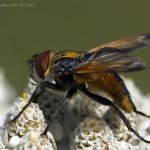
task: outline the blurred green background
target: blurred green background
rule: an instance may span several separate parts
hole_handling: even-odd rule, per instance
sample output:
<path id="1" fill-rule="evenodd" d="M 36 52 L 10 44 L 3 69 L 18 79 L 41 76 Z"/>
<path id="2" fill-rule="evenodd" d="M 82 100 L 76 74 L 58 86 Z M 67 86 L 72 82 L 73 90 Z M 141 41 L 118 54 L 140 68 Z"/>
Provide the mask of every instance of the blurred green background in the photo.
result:
<path id="1" fill-rule="evenodd" d="M 125 0 L 127 1 L 115 0 L 111 1 L 105 0 L 60 0 L 62 1 L 54 0 L 0 0 L 0 67 L 4 69 L 8 80 L 16 89 L 19 94 L 23 90 L 27 83 L 28 77 L 28 69 L 25 62 L 30 56 L 36 52 L 43 51 L 49 49 L 56 51 L 66 50 L 71 49 L 81 51 L 85 51 L 90 48 L 94 47 L 104 42 L 135 35 L 150 32 L 150 1 L 146 0 L 139 1 L 133 0 Z M 137 85 L 146 93 L 149 92 L 150 84 L 149 86 L 150 64 L 150 47 L 134 53 L 142 58 L 147 65 L 147 70 L 140 72 L 126 74 L 135 80 Z M 9 6 L 11 4 L 18 4 L 15 6 Z M 7 6 L 1 5 L 4 3 L 8 5 Z M 21 3 L 23 5 L 16 6 Z M 27 6 L 28 3 L 32 6 Z"/>

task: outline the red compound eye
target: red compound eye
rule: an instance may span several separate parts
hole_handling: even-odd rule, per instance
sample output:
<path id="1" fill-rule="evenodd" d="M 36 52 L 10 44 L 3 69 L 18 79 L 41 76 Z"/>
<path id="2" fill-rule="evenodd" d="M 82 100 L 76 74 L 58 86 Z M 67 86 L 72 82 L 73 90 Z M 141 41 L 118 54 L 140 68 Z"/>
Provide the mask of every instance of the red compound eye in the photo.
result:
<path id="1" fill-rule="evenodd" d="M 34 67 L 36 72 L 38 76 L 38 77 L 43 78 L 46 71 L 48 67 L 49 63 L 49 51 L 45 51 L 47 52 L 40 53 L 40 55 L 35 59 L 34 63 Z"/>

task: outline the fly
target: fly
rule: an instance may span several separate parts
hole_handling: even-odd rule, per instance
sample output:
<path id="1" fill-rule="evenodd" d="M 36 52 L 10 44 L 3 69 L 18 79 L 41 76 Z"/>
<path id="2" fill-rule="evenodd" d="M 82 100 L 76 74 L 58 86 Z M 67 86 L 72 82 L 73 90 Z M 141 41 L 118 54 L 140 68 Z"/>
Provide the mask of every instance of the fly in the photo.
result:
<path id="1" fill-rule="evenodd" d="M 10 123 L 18 119 L 25 109 L 41 95 L 46 89 L 58 90 L 67 92 L 66 96 L 62 103 L 56 111 L 49 121 L 47 126 L 43 134 L 46 134 L 50 124 L 59 112 L 59 111 L 63 106 L 67 99 L 71 99 L 72 96 L 79 90 L 89 97 L 93 100 L 104 105 L 113 107 L 114 109 L 122 119 L 126 125 L 128 129 L 132 132 L 139 138 L 146 143 L 150 143 L 149 141 L 140 136 L 138 132 L 134 129 L 132 127 L 130 123 L 127 119 L 124 114 L 120 109 L 128 113 L 134 112 L 143 116 L 150 118 L 149 116 L 142 112 L 138 111 L 136 107 L 131 98 L 130 93 L 127 88 L 123 80 L 118 73 L 127 72 L 138 71 L 144 69 L 145 65 L 141 59 L 137 57 L 129 56 L 128 52 L 129 53 L 137 49 L 150 45 L 150 33 L 128 38 L 119 40 L 103 44 L 97 47 L 91 49 L 86 52 L 67 51 L 59 53 L 55 53 L 51 51 L 45 51 L 35 55 L 33 55 L 29 62 L 30 75 L 38 84 L 29 101 L 22 110 Z M 113 101 L 96 94 L 100 91 L 103 91 L 111 97 Z"/>

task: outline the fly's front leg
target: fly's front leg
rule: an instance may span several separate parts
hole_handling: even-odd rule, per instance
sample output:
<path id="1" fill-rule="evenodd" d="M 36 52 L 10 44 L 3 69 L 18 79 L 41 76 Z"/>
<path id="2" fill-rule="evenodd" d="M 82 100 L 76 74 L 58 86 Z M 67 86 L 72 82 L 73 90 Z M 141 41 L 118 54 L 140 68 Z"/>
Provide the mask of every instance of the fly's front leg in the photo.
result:
<path id="1" fill-rule="evenodd" d="M 33 93 L 27 104 L 26 104 L 17 116 L 15 117 L 10 121 L 7 123 L 9 124 L 17 120 L 20 116 L 25 110 L 32 102 L 36 101 L 37 98 L 42 94 L 43 90 L 40 86 L 38 86 Z"/>
<path id="2" fill-rule="evenodd" d="M 59 86 L 46 81 L 42 82 L 37 86 L 37 87 L 33 93 L 27 104 L 26 104 L 17 116 L 8 122 L 8 124 L 9 124 L 17 120 L 20 116 L 25 110 L 32 102 L 36 102 L 36 101 L 41 94 L 47 89 L 45 88 L 50 88 L 54 90 L 60 90 L 60 87 Z"/>

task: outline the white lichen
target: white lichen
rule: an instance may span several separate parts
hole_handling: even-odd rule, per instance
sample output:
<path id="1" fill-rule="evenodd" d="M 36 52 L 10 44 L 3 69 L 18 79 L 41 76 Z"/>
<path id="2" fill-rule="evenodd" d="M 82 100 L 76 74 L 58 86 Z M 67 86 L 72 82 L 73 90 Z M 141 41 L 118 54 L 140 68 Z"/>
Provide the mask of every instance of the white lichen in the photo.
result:
<path id="1" fill-rule="evenodd" d="M 51 123 L 49 131 L 46 136 L 41 135 L 47 125 L 48 121 L 54 114 L 64 99 L 66 93 L 51 90 L 45 92 L 37 99 L 36 103 L 31 103 L 29 106 L 17 120 L 9 125 L 7 125 L 3 128 L 1 128 L 0 149 L 17 150 L 31 150 L 35 149 L 48 150 L 54 150 L 58 148 L 61 150 L 63 149 L 68 150 L 68 149 L 75 150 L 119 150 L 117 149 L 125 150 L 129 149 L 134 150 L 146 150 L 150 149 L 150 145 L 143 142 L 138 138 L 130 131 L 128 130 L 126 126 L 122 120 L 118 115 L 113 108 L 110 108 L 100 104 L 92 100 L 79 91 L 73 98 L 72 100 L 67 102 L 58 114 L 55 119 Z M 144 96 L 131 80 L 124 80 L 131 94 L 131 97 L 139 110 L 150 114 L 149 108 L 150 104 L 150 96 Z M 150 140 L 150 120 L 135 113 L 134 112 L 127 114 L 123 112 L 131 124 L 133 128 L 139 132 L 141 136 L 145 138 Z M 33 92 L 37 86 L 35 82 L 30 79 L 28 86 L 25 90 L 23 96 L 18 98 L 15 102 L 7 118 L 7 121 L 13 119 L 23 108 L 27 103 Z M 57 141 L 57 147 L 56 145 L 55 141 Z M 70 146 L 68 144 L 70 140 Z"/>
<path id="2" fill-rule="evenodd" d="M 3 129 L 1 129 L 1 146 L 10 150 L 23 150 L 21 149 L 28 150 L 38 149 L 47 150 L 55 150 L 57 149 L 54 138 L 53 137 L 49 131 L 47 134 L 47 136 L 42 136 L 42 133 L 45 129 L 47 125 L 46 125 L 44 116 L 42 111 L 39 107 L 38 104 L 32 103 L 29 106 L 16 121 L 13 122 L 8 125 Z M 25 93 L 24 92 L 22 97 L 18 97 L 14 104 L 14 105 L 11 110 L 9 116 L 8 114 L 7 123 L 10 119 L 11 121 L 23 108 L 28 102 L 29 99 L 31 95 L 30 93 L 27 94 Z"/>
<path id="3" fill-rule="evenodd" d="M 56 145 L 53 145 L 50 141 L 46 136 L 42 136 L 39 132 L 34 131 L 30 131 L 32 132 L 29 132 L 24 136 L 21 138 L 19 143 L 14 150 L 30 150 L 28 149 L 32 150 L 34 149 L 37 150 L 56 150 Z"/>
<path id="4" fill-rule="evenodd" d="M 0 68 L 0 126 L 3 126 L 5 122 L 5 120 L 7 116 L 6 114 L 9 112 L 10 106 L 13 103 L 16 96 L 16 93 L 13 87 L 10 85 L 6 79 L 4 71 Z"/>
<path id="5" fill-rule="evenodd" d="M 89 118 L 85 118 L 82 122 L 81 121 L 75 131 L 74 135 L 71 142 L 70 147 L 71 150 L 119 150 L 117 149 L 124 150 L 130 149 L 134 150 L 138 150 L 138 148 L 132 145 L 126 141 L 118 141 L 114 136 L 111 129 L 110 129 L 108 125 L 103 118 L 94 118 L 87 117 Z"/>
<path id="6" fill-rule="evenodd" d="M 46 135 L 41 135 L 41 133 L 37 131 L 34 130 L 26 133 L 24 136 L 12 135 L 14 136 L 9 136 L 9 133 L 7 129 L 4 129 L 1 135 L 1 139 L 0 144 L 1 147 L 6 148 L 9 150 L 34 150 L 32 149 L 39 150 L 37 149 L 46 150 L 56 150 L 57 148 L 55 141 L 53 137 L 50 132 L 47 133 L 47 137 Z"/>
<path id="7" fill-rule="evenodd" d="M 75 104 L 73 104 L 73 109 L 75 109 L 77 114 L 85 116 L 90 116 L 92 117 L 97 116 L 102 117 L 102 119 L 106 121 L 107 126 L 109 126 L 114 137 L 112 141 L 105 140 L 107 141 L 104 142 L 108 143 L 107 145 L 109 150 L 111 149 L 115 150 L 120 149 L 126 150 L 127 149 L 132 149 L 141 150 L 143 146 L 143 149 L 148 150 L 149 144 L 145 143 L 138 138 L 130 131 L 128 129 L 125 124 L 113 108 L 106 109 L 106 107 L 100 104 L 93 102 L 88 98 L 85 98 L 85 95 L 84 98 L 86 99 L 81 100 L 82 98 L 81 97 L 77 99 Z M 144 117 L 137 114 L 133 112 L 128 114 L 124 112 L 123 112 L 133 128 L 138 132 L 145 138 L 150 141 L 150 119 Z M 125 81 L 128 88 L 131 93 L 131 97 L 133 101 L 137 107 L 137 109 L 142 111 L 145 112 L 145 107 L 147 111 L 146 110 L 147 115 L 149 113 L 150 115 L 150 112 L 147 107 L 150 106 L 150 96 L 144 96 L 140 91 L 134 84 L 135 83 L 131 80 L 127 79 Z M 79 147 L 80 139 L 77 143 L 76 140 L 82 132 L 81 126 L 80 125 L 76 128 L 81 130 L 75 130 L 74 137 L 76 137 L 72 139 L 71 145 L 71 149 L 86 149 L 83 145 Z M 93 144 L 91 144 L 89 149 L 100 149 L 105 150 L 105 148 L 101 146 L 100 148 L 90 147 Z M 82 143 L 90 142 L 88 140 L 84 140 L 87 138 L 83 138 L 85 139 L 82 139 Z M 108 132 L 109 137 L 112 137 L 112 134 Z M 83 120 L 83 124 L 87 121 Z M 102 140 L 100 143 L 102 144 Z M 104 137 L 101 138 L 104 139 Z M 83 129 L 84 131 L 84 126 Z"/>
<path id="8" fill-rule="evenodd" d="M 8 127 L 8 131 L 10 136 L 17 135 L 22 136 L 26 134 L 27 132 L 35 130 L 42 133 L 44 130 L 46 126 L 44 117 L 42 112 L 37 104 L 32 103 L 29 106 L 15 122 L 11 123 L 12 124 Z M 27 102 L 27 101 L 22 98 L 18 98 L 17 102 L 15 104 L 13 109 L 12 110 L 12 115 L 10 117 L 11 120 L 21 111 Z"/>
<path id="9" fill-rule="evenodd" d="M 113 132 L 114 135 L 117 139 L 119 141 L 123 140 L 128 142 L 134 145 L 138 145 L 139 141 L 139 139 L 130 131 L 128 129 L 125 125 L 125 123 L 123 121 L 113 108 L 111 108 L 106 112 L 104 117 L 110 127 Z M 136 123 L 137 118 L 136 114 L 133 112 L 132 112 L 128 114 L 124 112 L 125 115 L 128 120 L 133 128 L 136 129 L 137 129 L 137 121 Z"/>
<path id="10" fill-rule="evenodd" d="M 108 109 L 109 108 L 96 102 L 92 100 L 88 97 L 82 92 L 78 91 L 77 95 L 76 95 L 70 103 L 70 107 L 74 110 L 72 111 L 77 111 L 75 112 L 83 116 L 95 116 L 102 117 Z"/>
<path id="11" fill-rule="evenodd" d="M 72 150 L 87 149 L 101 149 L 102 145 L 105 145 L 106 144 L 105 141 L 109 141 L 112 140 L 113 136 L 112 132 L 106 123 L 102 118 L 92 118 L 88 117 L 90 118 L 86 118 L 81 122 L 79 124 L 75 131 L 74 136 L 72 138 L 71 144 L 71 148 Z"/>
<path id="12" fill-rule="evenodd" d="M 1 141 L 1 136 L 0 138 L 0 150 L 5 149 L 5 144 L 4 146 L 2 139 Z"/>
<path id="13" fill-rule="evenodd" d="M 0 112 L 2 112 L 4 105 L 8 104 L 12 102 L 13 98 L 15 98 L 16 94 L 16 93 L 13 87 L 7 82 L 4 71 L 0 68 L 0 93 L 1 91 L 0 96 L 0 103 L 3 107 L 0 106 L 1 109 Z"/>

